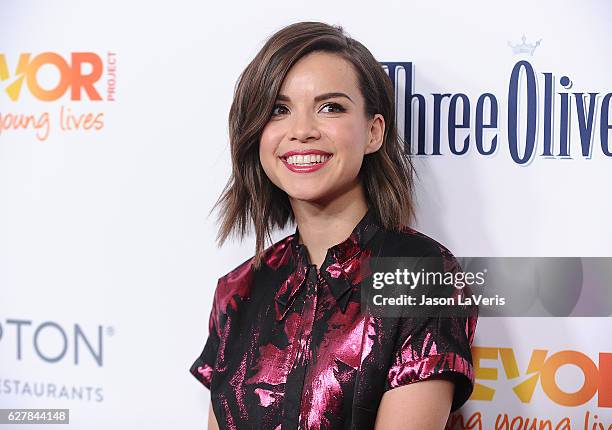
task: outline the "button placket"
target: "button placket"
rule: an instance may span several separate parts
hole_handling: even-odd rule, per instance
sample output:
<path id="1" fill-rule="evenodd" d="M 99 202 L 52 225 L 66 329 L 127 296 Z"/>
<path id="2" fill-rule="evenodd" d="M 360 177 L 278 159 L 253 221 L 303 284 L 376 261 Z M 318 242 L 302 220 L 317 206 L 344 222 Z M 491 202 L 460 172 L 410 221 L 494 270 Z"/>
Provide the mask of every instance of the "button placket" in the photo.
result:
<path id="1" fill-rule="evenodd" d="M 317 302 L 317 289 L 318 279 L 316 265 L 310 265 L 308 269 L 307 278 L 307 285 L 304 302 L 300 316 L 302 323 L 300 328 L 296 334 L 293 347 L 294 355 L 294 361 L 291 372 L 288 376 L 286 385 L 287 391 L 283 413 L 283 429 L 297 429 L 299 424 L 300 416 L 299 416 L 306 372 L 311 359 L 311 350 L 310 346 Z"/>

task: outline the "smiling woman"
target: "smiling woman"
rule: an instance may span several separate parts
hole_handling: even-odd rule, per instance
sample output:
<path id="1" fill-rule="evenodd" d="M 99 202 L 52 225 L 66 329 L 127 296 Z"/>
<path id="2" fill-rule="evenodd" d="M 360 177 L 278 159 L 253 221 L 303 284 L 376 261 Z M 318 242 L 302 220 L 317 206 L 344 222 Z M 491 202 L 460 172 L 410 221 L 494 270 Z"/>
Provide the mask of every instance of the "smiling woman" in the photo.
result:
<path id="1" fill-rule="evenodd" d="M 255 255 L 218 279 L 208 323 L 208 337 L 203 349 L 189 371 L 211 391 L 210 427 L 228 429 L 443 429 L 450 411 L 458 409 L 471 396 L 474 380 L 471 351 L 478 311 L 476 306 L 469 307 L 468 317 L 378 317 L 362 304 L 362 282 L 374 257 L 438 257 L 439 271 L 457 273 L 462 269 L 445 246 L 408 226 L 414 215 L 412 197 L 413 167 L 396 132 L 394 94 L 389 77 L 365 46 L 346 35 L 341 27 L 317 22 L 301 22 L 284 27 L 272 36 L 240 76 L 229 117 L 233 173 L 217 204 L 221 209 L 220 245 L 236 229 L 243 237 L 252 225 L 256 236 Z M 295 232 L 264 249 L 264 241 L 275 227 L 283 228 L 290 222 L 296 225 Z"/>
<path id="2" fill-rule="evenodd" d="M 293 65 L 283 80 L 270 120 L 263 129 L 259 147 L 259 159 L 267 176 L 273 184 L 286 192 L 292 202 L 293 212 L 305 216 L 314 205 L 319 208 L 328 207 L 346 207 L 352 201 L 362 199 L 365 204 L 362 185 L 359 174 L 365 154 L 373 153 L 381 147 L 385 124 L 383 116 L 378 113 L 369 118 L 365 115 L 365 102 L 360 93 L 357 74 L 350 62 L 335 53 L 315 51 L 305 55 Z M 317 162 L 316 155 L 325 156 L 325 161 Z"/>

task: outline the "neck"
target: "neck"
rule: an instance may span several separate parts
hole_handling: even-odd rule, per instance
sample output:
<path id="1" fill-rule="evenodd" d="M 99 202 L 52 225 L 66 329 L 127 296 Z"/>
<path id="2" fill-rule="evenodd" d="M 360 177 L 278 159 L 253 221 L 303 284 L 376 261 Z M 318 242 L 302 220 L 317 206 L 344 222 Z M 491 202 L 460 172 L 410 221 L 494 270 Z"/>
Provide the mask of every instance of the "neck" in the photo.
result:
<path id="1" fill-rule="evenodd" d="M 289 198 L 299 232 L 299 243 L 305 244 L 311 263 L 321 267 L 328 249 L 347 239 L 357 224 L 363 217 L 368 209 L 362 185 L 359 183 L 356 187 L 334 200 L 326 204 L 300 200 Z"/>

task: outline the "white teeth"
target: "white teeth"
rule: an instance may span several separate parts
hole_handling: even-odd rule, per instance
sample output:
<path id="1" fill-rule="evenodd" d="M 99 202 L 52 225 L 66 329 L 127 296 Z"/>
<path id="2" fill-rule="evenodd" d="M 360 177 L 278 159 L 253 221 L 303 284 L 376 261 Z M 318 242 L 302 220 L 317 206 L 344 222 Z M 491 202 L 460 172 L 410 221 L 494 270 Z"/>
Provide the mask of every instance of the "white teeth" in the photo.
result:
<path id="1" fill-rule="evenodd" d="M 309 165 L 324 162 L 331 157 L 330 156 L 317 154 L 309 154 L 305 155 L 293 155 L 286 158 L 288 164 L 297 165 Z"/>

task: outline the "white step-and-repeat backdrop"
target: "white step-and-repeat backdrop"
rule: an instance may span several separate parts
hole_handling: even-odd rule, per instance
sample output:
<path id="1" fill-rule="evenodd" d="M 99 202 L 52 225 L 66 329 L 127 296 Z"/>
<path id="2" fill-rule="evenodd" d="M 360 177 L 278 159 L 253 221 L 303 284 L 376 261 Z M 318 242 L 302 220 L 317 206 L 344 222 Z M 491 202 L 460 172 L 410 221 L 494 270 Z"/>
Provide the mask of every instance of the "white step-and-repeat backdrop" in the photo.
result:
<path id="1" fill-rule="evenodd" d="M 349 34 L 364 43 L 395 79 L 401 130 L 411 140 L 419 175 L 417 228 L 449 247 L 458 256 L 516 256 L 587 257 L 612 256 L 612 116 L 611 3 L 602 1 L 490 2 L 303 2 L 67 2 L 3 1 L 0 5 L 0 408 L 70 408 L 70 429 L 201 429 L 205 424 L 210 393 L 187 372 L 206 340 L 208 315 L 217 278 L 253 254 L 254 240 L 215 247 L 215 215 L 207 216 L 231 171 L 226 121 L 236 78 L 269 35 L 289 23 L 312 19 L 342 25 Z M 553 429 L 601 430 L 612 426 L 612 328 L 610 317 L 552 318 L 480 318 L 473 350 L 478 386 L 451 428 L 523 430 L 549 421 Z M 448 132 L 454 108 L 457 127 L 454 139 Z M 580 296 L 575 309 L 588 310 L 588 302 Z M 275 235 L 278 239 L 293 232 L 293 228 Z"/>

